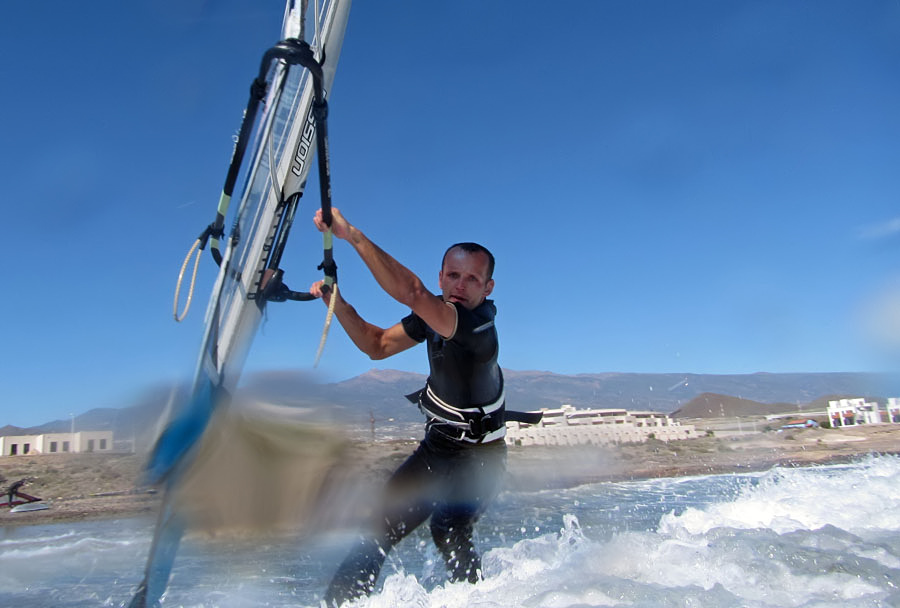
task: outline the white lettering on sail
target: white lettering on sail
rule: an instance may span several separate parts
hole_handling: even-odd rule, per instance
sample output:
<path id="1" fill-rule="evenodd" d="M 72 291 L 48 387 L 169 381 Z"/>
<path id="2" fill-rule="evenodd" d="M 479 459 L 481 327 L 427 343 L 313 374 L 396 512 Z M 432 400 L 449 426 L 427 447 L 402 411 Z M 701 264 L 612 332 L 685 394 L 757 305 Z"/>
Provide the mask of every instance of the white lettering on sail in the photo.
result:
<path id="1" fill-rule="evenodd" d="M 315 132 L 315 119 L 313 113 L 313 108 L 311 107 L 307 115 L 306 121 L 304 125 L 300 140 L 298 142 L 296 151 L 294 155 L 291 167 L 291 171 L 296 177 L 301 177 L 308 161 L 308 156 L 313 144 L 313 139 Z"/>

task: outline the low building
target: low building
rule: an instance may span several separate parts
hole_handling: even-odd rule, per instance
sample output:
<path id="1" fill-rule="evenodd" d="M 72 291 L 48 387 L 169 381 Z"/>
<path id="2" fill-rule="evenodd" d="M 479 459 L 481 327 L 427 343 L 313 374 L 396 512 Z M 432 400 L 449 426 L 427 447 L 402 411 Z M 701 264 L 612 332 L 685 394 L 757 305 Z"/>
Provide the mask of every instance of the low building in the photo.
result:
<path id="1" fill-rule="evenodd" d="M 610 445 L 622 443 L 640 443 L 652 438 L 667 441 L 696 438 L 697 434 L 694 425 L 681 425 L 663 413 L 644 411 L 630 412 L 623 409 L 578 409 L 568 404 L 555 409 L 542 408 L 543 419 L 535 425 L 516 422 L 507 422 L 506 442 L 510 445 Z"/>
<path id="2" fill-rule="evenodd" d="M 896 423 L 900 423 L 900 398 L 894 397 L 890 397 L 886 406 L 887 422 Z"/>
<path id="3" fill-rule="evenodd" d="M 864 424 L 878 424 L 883 422 L 878 402 L 866 402 L 864 398 L 831 400 L 828 404 L 827 415 L 833 429 Z M 889 399 L 886 411 L 888 422 L 900 422 L 900 402 L 894 397 Z"/>
<path id="4" fill-rule="evenodd" d="M 787 423 L 781 426 L 781 430 L 793 429 L 798 428 L 819 428 L 819 423 L 812 419 L 794 419 L 796 420 L 791 420 Z"/>
<path id="5" fill-rule="evenodd" d="M 7 436 L 0 437 L 0 455 L 7 456 L 65 453 L 111 452 L 113 448 L 113 431 L 79 431 L 74 433 L 53 433 L 29 435 Z"/>

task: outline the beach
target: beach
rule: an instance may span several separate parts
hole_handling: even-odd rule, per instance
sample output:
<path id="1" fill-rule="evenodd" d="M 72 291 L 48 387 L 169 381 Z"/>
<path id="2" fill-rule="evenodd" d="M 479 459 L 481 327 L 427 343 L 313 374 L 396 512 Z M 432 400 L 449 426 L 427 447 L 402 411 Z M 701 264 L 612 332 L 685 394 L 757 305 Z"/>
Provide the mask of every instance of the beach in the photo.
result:
<path id="1" fill-rule="evenodd" d="M 714 434 L 695 439 L 667 442 L 652 440 L 643 443 L 606 446 L 514 446 L 509 449 L 507 488 L 516 492 L 569 487 L 598 482 L 758 471 L 777 466 L 805 466 L 849 461 L 870 454 L 900 454 L 900 424 L 881 424 L 839 429 L 794 429 L 778 431 Z M 0 457 L 0 474 L 3 488 L 20 479 L 29 479 L 22 491 L 42 499 L 49 509 L 22 513 L 0 512 L 0 525 L 33 525 L 92 519 L 153 516 L 160 502 L 160 493 L 139 484 L 145 454 L 64 454 Z M 355 442 L 347 445 L 339 466 L 352 469 L 357 478 L 375 487 L 415 448 L 414 440 Z"/>

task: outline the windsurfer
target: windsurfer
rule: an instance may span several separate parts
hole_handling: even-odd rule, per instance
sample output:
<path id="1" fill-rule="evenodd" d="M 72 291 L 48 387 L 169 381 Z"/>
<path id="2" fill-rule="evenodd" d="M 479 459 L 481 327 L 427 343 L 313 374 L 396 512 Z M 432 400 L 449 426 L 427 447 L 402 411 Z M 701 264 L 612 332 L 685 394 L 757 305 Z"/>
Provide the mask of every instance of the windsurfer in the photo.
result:
<path id="1" fill-rule="evenodd" d="M 426 433 L 416 450 L 389 479 L 370 531 L 361 538 L 338 569 L 324 597 L 330 607 L 372 592 L 385 558 L 392 547 L 431 516 L 430 533 L 447 566 L 451 580 L 475 582 L 480 578 L 480 559 L 472 541 L 473 526 L 499 491 L 506 463 L 503 380 L 497 360 L 498 340 L 494 325 L 495 305 L 486 297 L 492 293 L 494 258 L 485 247 L 471 242 L 453 245 L 445 252 L 438 278 L 441 295 L 433 295 L 416 275 L 377 246 L 333 208 L 332 232 L 352 245 L 384 291 L 413 311 L 392 327 L 382 328 L 366 322 L 338 292 L 334 308 L 337 318 L 356 346 L 373 359 L 384 359 L 426 341 L 431 371 L 425 388 L 409 396 L 427 416 Z M 329 303 L 332 295 L 319 280 L 309 291 Z M 319 231 L 327 230 L 320 210 L 314 220 Z"/>
<path id="2" fill-rule="evenodd" d="M 20 491 L 26 484 L 31 482 L 34 478 L 23 478 L 9 485 L 5 492 L 4 491 L 6 506 L 12 508 L 16 505 L 40 501 L 40 499 Z M 2 499 L 0 499 L 0 503 L 2 503 Z"/>

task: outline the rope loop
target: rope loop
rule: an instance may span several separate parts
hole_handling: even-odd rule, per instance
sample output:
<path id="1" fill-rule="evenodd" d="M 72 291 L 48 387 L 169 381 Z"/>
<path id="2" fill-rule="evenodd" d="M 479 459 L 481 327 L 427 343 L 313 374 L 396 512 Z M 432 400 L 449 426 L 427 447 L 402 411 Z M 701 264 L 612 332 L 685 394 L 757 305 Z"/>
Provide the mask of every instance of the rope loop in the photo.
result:
<path id="1" fill-rule="evenodd" d="M 173 316 L 176 322 L 182 322 L 186 317 L 191 305 L 202 248 L 202 239 L 198 238 L 187 253 L 178 276 L 173 304 Z M 185 271 L 191 256 L 196 251 L 192 275 L 189 287 L 189 291 L 183 312 L 179 316 L 178 309 L 178 301 Z"/>
<path id="2" fill-rule="evenodd" d="M 317 367 L 322 355 L 330 327 L 333 317 L 335 305 L 338 295 L 338 287 L 336 282 L 331 285 L 332 294 L 330 298 L 324 326 L 315 358 L 314 367 Z"/>

